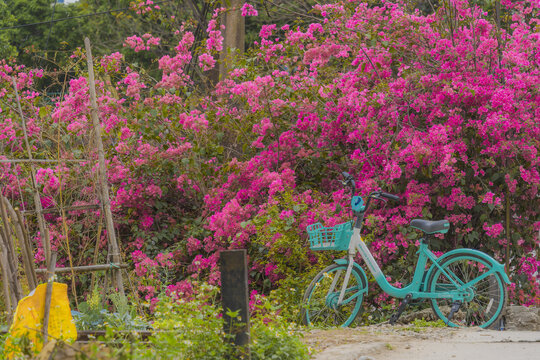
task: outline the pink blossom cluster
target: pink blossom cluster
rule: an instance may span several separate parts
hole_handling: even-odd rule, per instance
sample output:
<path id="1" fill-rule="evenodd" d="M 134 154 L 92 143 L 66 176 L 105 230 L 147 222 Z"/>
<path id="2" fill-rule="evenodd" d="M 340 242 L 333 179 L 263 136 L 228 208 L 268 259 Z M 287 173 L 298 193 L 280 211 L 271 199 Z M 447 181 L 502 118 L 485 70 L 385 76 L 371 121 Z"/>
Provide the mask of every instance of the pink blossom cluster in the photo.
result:
<path id="1" fill-rule="evenodd" d="M 258 13 L 256 9 L 252 5 L 248 3 L 244 3 L 244 4 L 241 8 L 241 12 L 242 16 L 246 17 L 247 16 L 258 16 Z"/>
<path id="2" fill-rule="evenodd" d="M 159 5 L 155 4 L 155 2 L 151 0 L 147 0 L 145 1 L 143 0 L 139 2 L 133 1 L 135 2 L 130 2 L 130 5 L 131 9 L 135 10 L 137 14 L 145 14 L 153 12 L 155 10 L 159 10 L 161 9 Z"/>
<path id="3" fill-rule="evenodd" d="M 116 52 L 109 55 L 105 55 L 101 60 L 100 63 L 103 68 L 108 72 L 116 72 L 120 71 L 121 62 L 123 61 L 124 57 L 121 53 L 117 52 Z"/>
<path id="4" fill-rule="evenodd" d="M 341 170 L 354 175 L 360 196 L 379 189 L 400 195 L 400 202 L 373 208 L 364 228 L 375 258 L 386 269 L 397 261 L 408 262 L 419 240 L 419 234 L 407 226 L 413 218 L 447 219 L 453 224 L 448 234 L 435 240 L 439 251 L 471 246 L 491 254 L 501 262 L 509 248 L 513 303 L 538 304 L 538 233 L 540 229 L 538 200 L 540 183 L 539 126 L 540 41 L 536 1 L 501 1 L 509 13 L 508 25 L 500 30 L 484 11 L 463 1 L 453 1 L 457 26 L 449 32 L 444 11 L 424 16 L 391 2 L 333 1 L 313 8 L 322 18 L 301 26 L 263 24 L 252 54 L 256 61 L 246 62 L 204 93 L 197 93 L 186 68 L 193 62 L 206 71 L 216 66 L 224 43 L 218 17 L 225 9 L 216 9 L 207 27 L 207 37 L 201 52 L 194 55 L 195 34 L 182 27 L 178 44 L 169 54 L 156 59 L 162 73 L 156 82 L 129 67 L 118 52 L 102 58 L 100 71 L 114 73 L 114 83 L 97 82 L 99 119 L 102 123 L 114 215 L 136 271 L 139 292 L 152 304 L 160 290 L 189 295 L 192 289 L 187 278 L 219 282 L 219 251 L 244 247 L 249 251 L 253 285 L 262 292 L 264 279 L 274 288 L 296 271 L 306 271 L 287 259 L 304 257 L 307 268 L 319 261 L 319 256 L 308 249 L 305 226 L 319 221 L 330 227 L 350 219 L 349 197 L 339 181 Z M 53 151 L 44 139 L 57 138 L 57 133 L 71 135 L 62 146 L 78 146 L 87 139 L 91 126 L 87 79 L 81 77 L 70 79 L 68 92 L 52 106 L 41 106 L 31 85 L 44 73 L 5 62 L 0 63 L 0 138 L 3 158 L 24 157 L 24 142 L 10 84 L 12 74 L 23 97 L 27 128 L 33 150 L 45 157 Z M 97 153 L 89 150 L 89 175 L 77 170 L 42 167 L 38 171 L 43 199 L 51 206 L 58 202 L 57 188 L 73 186 L 88 204 L 96 204 L 94 187 L 89 179 L 97 174 Z M 22 166 L 0 163 L 1 193 L 27 206 L 24 191 L 31 183 Z M 128 38 L 125 45 L 137 51 L 160 45 L 160 40 L 148 34 Z M 50 216 L 55 249 L 66 240 L 58 217 Z M 135 4 L 141 12 L 155 9 L 154 2 L 142 1 Z M 83 226 L 95 229 L 99 213 L 97 209 Z M 391 281 L 402 283 L 400 268 L 392 266 Z M 245 3 L 242 14 L 252 17 L 257 10 Z M 43 252 L 36 237 L 36 259 L 43 261 Z M 80 235 L 81 249 L 88 245 L 91 237 Z M 293 239 L 301 244 L 301 252 L 286 242 Z M 512 223 L 509 230 L 504 225 L 508 211 Z M 99 249 L 105 251 L 107 238 L 102 236 Z M 60 155 L 73 159 L 75 152 L 66 151 Z M 165 287 L 161 279 L 174 279 Z M 387 300 L 376 293 L 376 301 Z M 287 200 L 297 205 L 284 207 Z"/>
<path id="5" fill-rule="evenodd" d="M 128 47 L 132 49 L 136 52 L 150 50 L 151 46 L 158 46 L 160 43 L 160 38 L 154 37 L 150 34 L 146 33 L 141 37 L 134 35 L 125 39 L 124 47 Z"/>

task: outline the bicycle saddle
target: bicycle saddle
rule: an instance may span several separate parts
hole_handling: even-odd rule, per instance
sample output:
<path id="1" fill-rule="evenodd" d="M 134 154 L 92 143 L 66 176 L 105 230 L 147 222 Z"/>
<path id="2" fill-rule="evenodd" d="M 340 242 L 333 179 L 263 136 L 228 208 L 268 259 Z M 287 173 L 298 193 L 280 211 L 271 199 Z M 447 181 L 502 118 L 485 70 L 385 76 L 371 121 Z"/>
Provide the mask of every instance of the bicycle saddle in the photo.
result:
<path id="1" fill-rule="evenodd" d="M 427 234 L 441 233 L 443 234 L 448 232 L 450 225 L 448 220 L 429 221 L 421 219 L 413 219 L 410 224 L 411 227 L 415 228 L 424 232 Z"/>

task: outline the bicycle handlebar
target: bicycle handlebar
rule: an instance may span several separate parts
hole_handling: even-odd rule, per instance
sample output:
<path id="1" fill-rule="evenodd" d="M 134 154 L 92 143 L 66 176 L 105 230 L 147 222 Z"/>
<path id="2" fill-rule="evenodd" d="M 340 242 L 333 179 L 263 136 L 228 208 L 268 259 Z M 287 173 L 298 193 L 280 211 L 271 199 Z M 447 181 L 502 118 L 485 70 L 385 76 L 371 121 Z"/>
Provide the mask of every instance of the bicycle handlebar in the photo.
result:
<path id="1" fill-rule="evenodd" d="M 398 201 L 400 200 L 399 196 L 383 192 L 381 192 L 380 195 L 381 197 L 396 201 Z"/>
<path id="2" fill-rule="evenodd" d="M 346 172 L 342 172 L 342 174 L 345 180 L 344 183 L 344 185 L 351 187 L 351 194 L 353 197 L 356 191 L 356 186 L 355 181 L 353 176 Z"/>
<path id="3" fill-rule="evenodd" d="M 386 199 L 396 201 L 400 200 L 399 196 L 384 192 L 380 191 L 375 191 L 370 194 L 367 200 L 366 205 L 366 210 L 369 206 L 370 200 L 372 198 L 381 200 Z M 351 196 L 355 196 L 354 195 L 356 191 L 356 186 L 355 181 L 353 176 L 346 172 L 342 172 L 344 179 L 343 184 L 351 188 Z"/>
<path id="4" fill-rule="evenodd" d="M 365 203 L 362 207 L 360 202 L 352 203 L 355 198 L 356 188 L 356 184 L 353 176 L 346 172 L 343 172 L 342 174 L 344 178 L 343 185 L 347 186 L 351 188 L 351 205 L 353 213 L 356 217 L 356 221 L 355 228 L 362 229 L 362 225 L 364 218 L 365 214 L 370 207 L 372 198 L 373 199 L 385 201 L 388 200 L 400 201 L 400 197 L 392 194 L 381 191 L 375 191 L 368 195 Z"/>

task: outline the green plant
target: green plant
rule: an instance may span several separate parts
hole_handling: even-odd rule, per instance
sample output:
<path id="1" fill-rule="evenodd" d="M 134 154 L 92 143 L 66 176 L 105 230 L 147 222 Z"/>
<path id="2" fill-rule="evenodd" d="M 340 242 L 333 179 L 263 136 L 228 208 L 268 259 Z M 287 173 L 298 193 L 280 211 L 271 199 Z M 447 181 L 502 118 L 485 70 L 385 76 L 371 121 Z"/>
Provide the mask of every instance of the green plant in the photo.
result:
<path id="1" fill-rule="evenodd" d="M 194 297 L 189 299 L 176 299 L 161 293 L 154 315 L 154 334 L 144 341 L 132 334 L 127 334 L 120 338 L 111 326 L 107 328 L 107 333 L 101 340 L 106 343 L 113 342 L 122 346 L 109 347 L 110 359 L 130 360 L 143 359 L 177 360 L 192 359 L 209 359 L 213 360 L 239 358 L 237 351 L 232 345 L 230 335 L 224 334 L 221 308 L 215 304 L 219 301 L 219 288 L 204 283 L 197 286 Z M 280 310 L 267 299 L 258 297 L 251 317 L 251 358 L 255 360 L 278 359 L 309 359 L 309 350 L 302 342 L 295 326 L 277 313 Z M 103 351 L 95 344 L 88 356 L 89 358 Z M 234 318 L 235 312 L 227 312 Z"/>
<path id="2" fill-rule="evenodd" d="M 5 343 L 7 335 L 8 334 L 4 334 L 0 335 L 0 354 L 3 354 L 5 350 Z"/>
<path id="3" fill-rule="evenodd" d="M 411 324 L 409 328 L 408 329 L 413 331 L 416 332 L 423 332 L 430 328 L 442 328 L 447 326 L 442 320 L 432 321 L 428 321 L 424 319 L 415 319 Z"/>
<path id="4" fill-rule="evenodd" d="M 299 334 L 298 329 L 294 323 L 287 321 L 287 318 L 278 314 L 279 309 L 268 300 L 262 300 L 262 303 L 256 306 L 255 313 L 251 323 L 251 332 L 253 338 L 251 348 L 251 357 L 253 360 L 272 359 L 310 359 L 310 351 L 302 342 Z"/>
<path id="5" fill-rule="evenodd" d="M 108 298 L 117 312 L 110 313 L 104 306 L 105 301 L 97 288 L 94 288 L 92 292 L 87 296 L 87 301 L 79 304 L 79 311 L 73 313 L 75 323 L 78 330 L 99 330 L 111 327 L 115 329 L 129 330 L 142 329 L 148 328 L 148 324 L 141 317 L 137 316 L 134 307 L 129 305 L 127 297 L 116 293 L 110 294 Z"/>
<path id="6" fill-rule="evenodd" d="M 309 203 L 321 201 L 319 194 L 313 193 L 308 197 L 295 195 L 291 189 L 286 189 L 273 195 L 275 200 L 266 206 L 250 221 L 245 223 L 245 226 L 254 225 L 256 229 L 250 252 L 250 261 L 260 264 L 265 270 L 258 272 L 254 271 L 250 274 L 258 285 L 262 287 L 262 292 L 269 295 L 269 299 L 280 304 L 279 314 L 292 321 L 300 322 L 300 312 L 298 306 L 301 302 L 305 290 L 314 276 L 322 269 L 328 265 L 339 252 L 314 252 L 309 249 L 309 241 L 306 235 L 305 226 L 312 220 L 305 220 L 310 214 L 310 208 L 318 206 Z M 330 213 L 334 212 L 334 208 L 328 208 L 325 212 Z M 271 292 L 266 291 L 273 287 Z M 271 286 L 275 283 L 279 286 Z"/>

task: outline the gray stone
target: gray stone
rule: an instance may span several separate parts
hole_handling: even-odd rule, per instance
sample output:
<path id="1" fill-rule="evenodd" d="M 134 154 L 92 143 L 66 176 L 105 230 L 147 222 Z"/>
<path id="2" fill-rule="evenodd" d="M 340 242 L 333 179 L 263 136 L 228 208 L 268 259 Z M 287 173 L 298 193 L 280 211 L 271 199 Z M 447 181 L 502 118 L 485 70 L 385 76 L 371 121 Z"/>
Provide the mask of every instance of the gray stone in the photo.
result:
<path id="1" fill-rule="evenodd" d="M 512 305 L 507 307 L 506 314 L 506 330 L 525 330 L 536 331 L 540 330 L 540 308 L 531 307 L 519 306 Z"/>
<path id="2" fill-rule="evenodd" d="M 434 321 L 438 320 L 438 317 L 434 314 L 432 308 L 431 310 L 431 307 L 422 310 L 407 314 L 402 315 L 398 321 L 399 323 L 403 324 L 407 324 L 412 322 L 417 319 L 429 321 Z"/>

